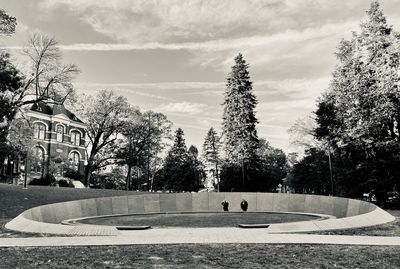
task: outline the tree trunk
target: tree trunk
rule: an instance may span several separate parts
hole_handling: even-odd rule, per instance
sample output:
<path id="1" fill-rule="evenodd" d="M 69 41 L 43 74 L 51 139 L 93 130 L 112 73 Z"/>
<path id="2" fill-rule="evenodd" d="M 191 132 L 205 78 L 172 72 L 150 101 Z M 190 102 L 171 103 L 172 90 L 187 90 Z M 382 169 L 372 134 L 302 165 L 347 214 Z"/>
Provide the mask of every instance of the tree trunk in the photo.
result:
<path id="1" fill-rule="evenodd" d="M 215 176 L 217 185 L 217 189 L 219 193 L 220 191 L 220 184 L 218 174 L 218 163 L 216 160 L 215 166 L 216 164 L 215 168 L 216 168 L 215 172 Z"/>
<path id="2" fill-rule="evenodd" d="M 87 164 L 85 168 L 85 172 L 84 183 L 85 187 L 88 187 L 90 182 L 91 173 L 93 162 L 92 156 L 90 156 Z"/>
<path id="3" fill-rule="evenodd" d="M 93 143 L 92 147 L 88 161 L 88 163 L 85 169 L 85 177 L 84 184 L 87 188 L 89 186 L 91 174 L 92 173 L 93 161 L 98 150 L 97 148 L 99 144 L 99 139 L 100 141 L 101 134 L 97 134 Z"/>

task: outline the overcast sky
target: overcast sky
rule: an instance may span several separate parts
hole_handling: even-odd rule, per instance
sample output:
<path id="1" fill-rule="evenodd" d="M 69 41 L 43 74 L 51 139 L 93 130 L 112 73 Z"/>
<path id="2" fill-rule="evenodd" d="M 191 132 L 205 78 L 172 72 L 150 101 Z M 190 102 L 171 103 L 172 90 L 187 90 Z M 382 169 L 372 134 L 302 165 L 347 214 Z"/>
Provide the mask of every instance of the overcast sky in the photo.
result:
<path id="1" fill-rule="evenodd" d="M 126 96 L 130 102 L 144 110 L 150 109 L 165 113 L 174 124 L 174 129 L 181 127 L 184 131 L 187 144 L 195 144 L 200 149 L 207 131 L 211 126 L 220 131 L 225 80 L 236 55 L 241 52 L 249 65 L 254 92 L 259 102 L 256 108 L 256 115 L 260 122 L 258 129 L 259 136 L 267 139 L 273 146 L 283 148 L 287 153 L 296 149 L 289 145 L 287 129 L 291 127 L 296 119 L 309 116 L 315 108 L 315 101 L 327 87 L 336 62 L 333 54 L 340 39 L 349 37 L 352 31 L 358 31 L 358 26 L 370 4 L 369 0 L 205 0 L 201 1 L 175 0 L 155 1 L 143 0 L 1 0 L 0 7 L 18 19 L 17 33 L 13 37 L 2 38 L 0 46 L 23 46 L 32 32 L 39 31 L 52 35 L 58 40 L 63 50 L 64 62 L 77 64 L 82 71 L 75 83 L 77 91 L 92 93 L 100 89 L 113 89 L 119 94 Z M 381 2 L 389 23 L 394 26 L 395 30 L 400 31 L 400 0 L 387 0 Z"/>

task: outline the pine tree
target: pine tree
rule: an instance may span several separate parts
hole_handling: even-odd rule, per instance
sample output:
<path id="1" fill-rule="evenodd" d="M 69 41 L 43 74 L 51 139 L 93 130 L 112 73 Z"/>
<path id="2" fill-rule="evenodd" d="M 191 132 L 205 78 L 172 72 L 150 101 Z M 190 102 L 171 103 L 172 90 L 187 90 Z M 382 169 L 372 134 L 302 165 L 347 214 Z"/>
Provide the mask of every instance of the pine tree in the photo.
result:
<path id="1" fill-rule="evenodd" d="M 227 79 L 224 101 L 223 122 L 223 127 L 224 147 L 228 161 L 237 164 L 241 162 L 249 162 L 256 157 L 256 151 L 258 143 L 258 138 L 256 130 L 257 119 L 256 119 L 254 110 L 257 103 L 256 97 L 252 92 L 252 83 L 249 76 L 248 65 L 240 53 L 235 59 L 235 63 Z"/>
<path id="2" fill-rule="evenodd" d="M 184 133 L 182 129 L 178 128 L 175 132 L 174 144 L 169 152 L 167 157 L 167 161 L 170 160 L 177 164 L 181 164 L 185 162 L 188 157 L 187 150 L 187 148 L 184 137 Z"/>
<path id="3" fill-rule="evenodd" d="M 209 177 L 211 181 L 210 183 L 219 187 L 219 183 L 218 176 L 220 159 L 220 155 L 219 151 L 221 147 L 220 139 L 219 138 L 216 131 L 212 128 L 210 128 L 205 138 L 203 145 L 203 158 L 205 162 L 206 167 L 207 167 L 211 174 L 208 175 L 208 179 Z"/>
<path id="4" fill-rule="evenodd" d="M 188 176 L 187 175 L 188 169 L 187 167 L 190 160 L 185 141 L 183 131 L 180 127 L 175 132 L 174 144 L 168 153 L 168 155 L 165 160 L 163 169 L 162 170 L 163 177 L 163 181 L 162 185 L 166 188 L 171 191 L 188 191 L 187 180 Z M 192 191 L 192 189 L 189 190 Z"/>
<path id="5" fill-rule="evenodd" d="M 186 179 L 186 185 L 190 188 L 193 184 L 193 186 L 196 190 L 200 188 L 200 186 L 204 186 L 203 184 L 203 180 L 205 176 L 204 168 L 204 164 L 198 159 L 199 153 L 197 147 L 193 145 L 192 144 L 189 148 L 188 153 L 189 158 L 188 162 L 189 172 L 193 174 Z"/>

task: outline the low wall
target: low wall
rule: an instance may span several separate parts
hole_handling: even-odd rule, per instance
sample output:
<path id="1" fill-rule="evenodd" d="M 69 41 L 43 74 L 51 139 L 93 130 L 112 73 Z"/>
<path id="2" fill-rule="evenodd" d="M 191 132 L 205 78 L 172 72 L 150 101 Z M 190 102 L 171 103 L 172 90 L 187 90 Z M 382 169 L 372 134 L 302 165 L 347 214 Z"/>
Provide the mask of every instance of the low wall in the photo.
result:
<path id="1" fill-rule="evenodd" d="M 124 196 L 88 199 L 45 205 L 26 210 L 10 222 L 6 224 L 6 228 L 23 232 L 69 234 L 105 234 L 113 235 L 118 233 L 115 227 L 91 225 L 82 225 L 72 226 L 60 224 L 63 220 L 94 216 L 122 214 L 148 213 L 185 212 L 210 212 L 223 211 L 221 203 L 225 198 L 229 203 L 229 211 L 241 211 L 240 203 L 243 198 L 249 203 L 248 212 L 299 212 L 332 215 L 338 219 L 276 224 L 271 224 L 267 232 L 282 232 L 324 230 L 360 227 L 386 223 L 394 220 L 393 216 L 371 203 L 358 200 L 336 197 L 295 194 L 269 193 L 238 193 L 204 192 L 202 193 L 154 193 Z"/>

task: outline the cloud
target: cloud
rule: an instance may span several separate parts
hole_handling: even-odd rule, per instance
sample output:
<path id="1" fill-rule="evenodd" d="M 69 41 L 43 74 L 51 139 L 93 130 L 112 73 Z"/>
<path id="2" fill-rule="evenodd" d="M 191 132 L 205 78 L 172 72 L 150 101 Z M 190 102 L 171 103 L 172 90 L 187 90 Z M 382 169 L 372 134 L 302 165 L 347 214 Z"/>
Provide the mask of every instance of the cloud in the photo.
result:
<path id="1" fill-rule="evenodd" d="M 139 89 L 157 89 L 161 90 L 176 89 L 182 90 L 187 89 L 212 89 L 224 87 L 225 83 L 223 82 L 199 82 L 195 81 L 191 82 L 170 82 L 148 83 L 76 83 L 80 86 L 99 87 L 109 88 L 110 87 L 123 87 Z"/>
<path id="2" fill-rule="evenodd" d="M 95 31 L 119 41 L 141 44 L 152 42 L 169 43 L 173 42 L 200 41 L 220 39 L 231 37 L 251 36 L 256 33 L 271 34 L 288 30 L 299 30 L 339 21 L 343 22 L 362 13 L 369 5 L 363 0 L 341 1 L 319 0 L 304 0 L 300 1 L 286 0 L 185 0 L 156 0 L 152 1 L 126 0 L 40 0 L 40 7 L 44 10 L 52 12 L 59 9 L 90 25 Z"/>
<path id="3" fill-rule="evenodd" d="M 60 48 L 67 51 L 118 51 L 141 50 L 153 50 L 157 49 L 168 50 L 189 50 L 215 52 L 240 49 L 244 50 L 252 48 L 270 46 L 274 46 L 277 44 L 284 44 L 292 42 L 297 42 L 306 41 L 312 39 L 318 39 L 334 35 L 341 34 L 354 28 L 357 22 L 347 22 L 342 24 L 327 24 L 320 27 L 312 28 L 307 28 L 301 31 L 289 30 L 274 34 L 268 35 L 257 35 L 238 38 L 230 38 L 205 41 L 191 42 L 167 43 L 154 42 L 142 43 L 78 43 L 66 45 L 59 45 Z M 7 48 L 11 49 L 21 49 L 21 47 L 15 46 Z"/>
<path id="4" fill-rule="evenodd" d="M 154 110 L 163 112 L 180 113 L 186 113 L 191 115 L 203 113 L 207 107 L 207 105 L 198 103 L 185 102 L 181 102 L 179 103 L 173 103 L 163 104 L 154 109 Z"/>
<path id="5" fill-rule="evenodd" d="M 260 22 L 272 16 L 276 10 L 284 6 L 283 1 L 271 0 L 260 1 L 256 0 L 243 1 L 239 0 L 221 0 L 217 1 L 191 0 L 186 1 L 176 0 L 137 1 L 117 0 L 109 1 L 87 0 L 43 0 L 39 3 L 44 10 L 54 10 L 60 8 L 65 8 L 77 16 L 83 21 L 92 26 L 93 29 L 116 40 L 143 43 L 151 41 L 191 40 L 210 39 L 224 37 L 246 30 L 250 32 L 260 26 Z"/>
<path id="6" fill-rule="evenodd" d="M 273 102 L 285 100 L 291 101 L 296 100 L 302 99 L 311 100 L 315 100 L 328 86 L 331 78 L 328 76 L 311 79 L 296 79 L 274 80 L 267 80 L 255 82 L 253 87 L 255 90 L 255 94 L 266 102 Z M 275 99 L 278 95 L 279 99 Z"/>
<path id="7" fill-rule="evenodd" d="M 198 130 L 207 131 L 210 129 L 207 127 L 203 127 L 198 125 L 186 124 L 182 123 L 179 123 L 174 125 L 176 125 L 176 127 L 182 127 L 194 129 Z"/>

